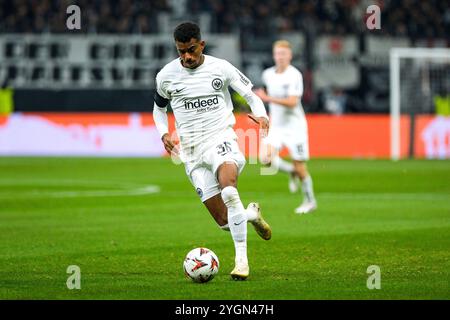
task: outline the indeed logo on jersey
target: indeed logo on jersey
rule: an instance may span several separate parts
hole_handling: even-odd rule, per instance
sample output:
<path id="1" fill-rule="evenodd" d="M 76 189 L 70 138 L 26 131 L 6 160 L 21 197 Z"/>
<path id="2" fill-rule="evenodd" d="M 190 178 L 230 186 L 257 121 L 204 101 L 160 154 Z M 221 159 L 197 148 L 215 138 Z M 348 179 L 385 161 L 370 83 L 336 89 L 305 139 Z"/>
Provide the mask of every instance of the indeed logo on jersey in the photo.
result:
<path id="1" fill-rule="evenodd" d="M 219 96 L 214 96 L 214 98 L 204 99 L 199 99 L 192 101 L 186 101 L 185 99 L 184 103 L 185 109 L 188 110 L 195 109 L 208 106 L 217 105 L 219 104 L 218 97 Z"/>

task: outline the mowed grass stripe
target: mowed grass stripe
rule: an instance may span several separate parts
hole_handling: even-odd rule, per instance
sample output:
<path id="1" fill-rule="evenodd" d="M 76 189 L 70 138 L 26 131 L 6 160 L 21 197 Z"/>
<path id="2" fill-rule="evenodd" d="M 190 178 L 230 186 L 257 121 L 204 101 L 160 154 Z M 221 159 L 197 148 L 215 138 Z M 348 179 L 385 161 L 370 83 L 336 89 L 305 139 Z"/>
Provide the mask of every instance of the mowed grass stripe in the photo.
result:
<path id="1" fill-rule="evenodd" d="M 75 181 L 60 187 L 60 191 L 75 191 L 98 186 L 104 190 L 110 190 L 122 183 L 132 185 L 159 185 L 161 193 L 139 196 L 53 198 L 49 199 L 18 197 L 0 201 L 0 298 L 5 299 L 422 299 L 449 299 L 450 205 L 445 196 L 450 194 L 449 161 L 382 161 L 312 160 L 309 164 L 319 202 L 319 211 L 310 215 L 296 216 L 292 210 L 301 202 L 301 196 L 288 194 L 286 175 L 260 176 L 258 166 L 248 164 L 239 180 L 242 202 L 259 201 L 264 213 L 274 230 L 273 239 L 267 242 L 259 239 L 249 224 L 248 240 L 251 275 L 247 282 L 233 282 L 228 274 L 233 267 L 234 251 L 229 233 L 220 230 L 202 205 L 184 173 L 183 167 L 173 165 L 169 159 L 11 158 L 0 158 L 0 192 L 9 192 L 8 183 L 29 181 L 27 185 L 22 184 L 19 192 L 28 192 L 37 186 L 43 190 L 55 190 L 59 181 Z M 184 279 L 182 261 L 189 250 L 198 246 L 210 247 L 218 254 L 221 264 L 218 276 L 210 283 L 199 285 Z M 82 290 L 68 290 L 65 284 L 67 279 L 66 268 L 72 264 L 80 266 L 82 275 Z M 367 290 L 367 267 L 373 264 L 380 265 L 382 276 L 382 290 Z M 93 181 L 92 185 L 73 185 L 82 180 Z"/>

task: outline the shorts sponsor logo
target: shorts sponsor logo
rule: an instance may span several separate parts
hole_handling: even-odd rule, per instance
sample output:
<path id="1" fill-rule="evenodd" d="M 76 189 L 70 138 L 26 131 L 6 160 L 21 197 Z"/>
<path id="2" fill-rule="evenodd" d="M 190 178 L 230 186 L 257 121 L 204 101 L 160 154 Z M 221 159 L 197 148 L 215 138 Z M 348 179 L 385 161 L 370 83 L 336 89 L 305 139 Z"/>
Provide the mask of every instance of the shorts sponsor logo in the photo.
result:
<path id="1" fill-rule="evenodd" d="M 215 78 L 215 80 L 214 78 L 212 82 L 212 86 L 215 90 L 219 90 L 222 89 L 223 85 L 223 81 L 219 78 Z"/>
<path id="2" fill-rule="evenodd" d="M 203 192 L 201 188 L 197 188 L 196 191 L 200 198 L 201 197 L 203 196 Z"/>

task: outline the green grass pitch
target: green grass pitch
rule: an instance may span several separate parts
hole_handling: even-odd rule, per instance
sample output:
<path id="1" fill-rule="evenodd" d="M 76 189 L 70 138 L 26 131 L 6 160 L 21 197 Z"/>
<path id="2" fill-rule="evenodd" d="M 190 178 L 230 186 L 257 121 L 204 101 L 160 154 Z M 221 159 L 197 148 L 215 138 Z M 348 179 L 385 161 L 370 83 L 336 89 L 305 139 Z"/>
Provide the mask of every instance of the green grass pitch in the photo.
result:
<path id="1" fill-rule="evenodd" d="M 261 176 L 257 165 L 247 165 L 239 180 L 239 189 L 244 206 L 253 201 L 259 201 L 265 217 L 274 230 L 271 241 L 260 240 L 250 224 L 248 230 L 250 276 L 247 281 L 235 282 L 229 276 L 234 260 L 234 250 L 230 234 L 219 229 L 198 198 L 185 175 L 183 166 L 176 166 L 168 159 L 55 158 L 7 158 L 0 158 L 0 299 L 293 299 L 450 299 L 450 161 L 441 161 L 311 160 L 309 164 L 320 209 L 316 213 L 300 216 L 292 211 L 300 202 L 300 196 L 288 193 L 286 175 Z M 213 249 L 220 259 L 220 272 L 210 283 L 196 284 L 185 278 L 182 268 L 183 257 L 190 249 L 201 246 Z M 66 285 L 68 265 L 78 265 L 81 271 L 81 290 L 69 290 Z M 375 264 L 381 269 L 381 289 L 369 290 L 366 285 L 369 275 L 366 268 Z M 158 193 L 147 194 L 141 191 L 150 185 L 160 189 Z"/>

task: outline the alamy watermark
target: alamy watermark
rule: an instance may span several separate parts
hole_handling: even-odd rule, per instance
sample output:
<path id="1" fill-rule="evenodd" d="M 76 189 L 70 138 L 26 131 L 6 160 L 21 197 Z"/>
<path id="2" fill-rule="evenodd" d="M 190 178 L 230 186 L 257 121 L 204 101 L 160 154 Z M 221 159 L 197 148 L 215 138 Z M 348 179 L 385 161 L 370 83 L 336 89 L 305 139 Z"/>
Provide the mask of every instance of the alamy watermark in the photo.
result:
<path id="1" fill-rule="evenodd" d="M 66 285 L 69 290 L 77 289 L 81 289 L 81 271 L 79 266 L 75 265 L 71 265 L 67 267 L 66 273 L 71 274 L 68 278 L 66 282 Z"/>
<path id="2" fill-rule="evenodd" d="M 79 6 L 75 5 L 70 5 L 68 8 L 67 6 L 66 13 L 71 15 L 67 17 L 66 22 L 66 27 L 70 30 L 80 30 L 81 28 L 81 10 Z"/>
<path id="3" fill-rule="evenodd" d="M 366 21 L 366 27 L 370 30 L 372 30 L 377 29 L 377 30 L 381 29 L 381 10 L 379 6 L 375 5 L 369 5 L 366 10 L 366 14 L 368 15 Z"/>
<path id="4" fill-rule="evenodd" d="M 377 289 L 381 289 L 381 270 L 379 266 L 375 265 L 370 265 L 367 269 L 367 274 L 371 274 L 370 275 L 367 280 L 366 285 L 369 290 Z"/>

